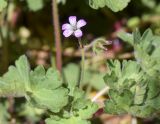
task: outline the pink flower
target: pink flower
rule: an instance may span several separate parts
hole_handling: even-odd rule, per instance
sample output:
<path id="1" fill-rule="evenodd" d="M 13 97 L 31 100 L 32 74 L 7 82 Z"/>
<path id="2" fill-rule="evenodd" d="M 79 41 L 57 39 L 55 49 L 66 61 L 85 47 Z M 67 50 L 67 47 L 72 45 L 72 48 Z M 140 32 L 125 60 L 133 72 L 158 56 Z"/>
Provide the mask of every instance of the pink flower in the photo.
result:
<path id="1" fill-rule="evenodd" d="M 70 16 L 69 19 L 69 23 L 66 23 L 62 25 L 63 34 L 65 37 L 69 37 L 69 36 L 73 35 L 78 38 L 82 37 L 83 35 L 83 31 L 82 33 L 81 28 L 87 24 L 85 20 L 83 19 L 79 19 L 81 20 L 77 21 L 77 17 L 75 16 Z"/>

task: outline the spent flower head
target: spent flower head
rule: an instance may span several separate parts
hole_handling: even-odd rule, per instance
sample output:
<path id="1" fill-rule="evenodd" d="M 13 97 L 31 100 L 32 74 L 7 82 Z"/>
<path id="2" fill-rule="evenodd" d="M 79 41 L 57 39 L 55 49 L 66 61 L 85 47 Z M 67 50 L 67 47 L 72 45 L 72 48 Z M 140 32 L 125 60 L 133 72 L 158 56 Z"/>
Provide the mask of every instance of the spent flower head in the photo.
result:
<path id="1" fill-rule="evenodd" d="M 77 17 L 75 16 L 70 16 L 69 19 L 69 23 L 66 23 L 62 25 L 63 34 L 65 37 L 69 37 L 69 36 L 73 35 L 78 38 L 82 37 L 83 36 L 83 32 L 82 32 L 81 28 L 87 24 L 85 20 L 83 19 L 79 19 L 81 20 L 77 21 Z"/>

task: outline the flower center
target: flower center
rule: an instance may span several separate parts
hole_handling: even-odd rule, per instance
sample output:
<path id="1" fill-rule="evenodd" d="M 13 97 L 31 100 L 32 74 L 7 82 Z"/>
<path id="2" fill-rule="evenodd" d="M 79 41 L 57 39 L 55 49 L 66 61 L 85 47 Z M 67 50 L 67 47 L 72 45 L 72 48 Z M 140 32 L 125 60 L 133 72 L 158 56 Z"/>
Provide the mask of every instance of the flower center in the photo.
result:
<path id="1" fill-rule="evenodd" d="M 77 30 L 77 26 L 72 26 L 73 30 L 76 31 Z"/>

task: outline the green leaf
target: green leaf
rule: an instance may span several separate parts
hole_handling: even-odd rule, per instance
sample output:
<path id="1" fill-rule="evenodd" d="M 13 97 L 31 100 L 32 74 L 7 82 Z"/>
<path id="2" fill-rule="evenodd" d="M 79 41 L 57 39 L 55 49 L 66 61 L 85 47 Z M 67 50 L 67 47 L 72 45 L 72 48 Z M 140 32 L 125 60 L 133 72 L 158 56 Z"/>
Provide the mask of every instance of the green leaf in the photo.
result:
<path id="1" fill-rule="evenodd" d="M 140 29 L 135 29 L 133 33 L 134 43 L 140 42 L 141 38 L 141 34 L 139 30 Z"/>
<path id="2" fill-rule="evenodd" d="M 10 80 L 6 78 L 7 79 L 0 78 L 0 97 L 7 97 L 11 96 L 18 97 L 23 97 L 25 94 L 25 90 L 24 83 L 20 80 L 15 77 L 13 78 L 11 79 L 13 80 Z M 11 76 L 13 75 L 9 75 L 7 76 Z"/>
<path id="3" fill-rule="evenodd" d="M 21 56 L 15 63 L 16 63 L 16 66 L 10 66 L 8 72 L 4 74 L 5 75 L 1 78 L 0 79 L 0 84 L 1 86 L 0 91 L 0 95 L 3 96 L 13 96 L 17 97 L 24 96 L 26 91 L 30 91 L 30 81 L 29 76 L 30 66 L 29 66 L 27 58 L 25 56 Z"/>
<path id="4" fill-rule="evenodd" d="M 124 39 L 128 41 L 134 48 L 134 50 L 136 61 L 124 61 L 121 63 L 118 61 L 109 61 L 108 64 L 109 70 L 104 79 L 107 84 L 110 88 L 111 89 L 109 92 L 110 99 L 106 101 L 105 105 L 105 109 L 107 113 L 116 114 L 130 114 L 141 118 L 145 118 L 155 116 L 159 113 L 160 109 L 160 87 L 159 83 L 160 77 L 160 61 L 159 57 L 160 51 L 160 38 L 159 36 L 155 36 L 150 29 L 147 29 L 141 36 L 141 34 L 139 30 L 135 30 L 133 34 L 133 40 L 129 40 L 131 38 L 123 34 L 121 35 L 122 39 Z M 124 95 L 126 94 L 132 94 L 132 98 L 131 95 Z"/>
<path id="5" fill-rule="evenodd" d="M 62 84 L 62 80 L 61 80 L 59 72 L 55 70 L 52 68 L 48 69 L 46 73 L 45 70 L 43 66 L 38 66 L 35 70 L 31 72 L 30 77 L 31 75 L 32 86 L 33 90 L 35 88 L 39 89 L 38 88 L 54 89 L 55 89 L 61 86 Z"/>
<path id="6" fill-rule="evenodd" d="M 93 104 L 90 100 L 89 102 L 88 100 L 86 108 L 81 109 L 76 113 L 83 119 L 90 119 L 93 115 L 98 109 L 98 105 L 94 103 Z"/>
<path id="7" fill-rule="evenodd" d="M 128 110 L 130 105 L 132 104 L 133 100 L 132 101 L 133 95 L 129 90 L 125 90 L 121 93 L 117 91 L 110 89 L 109 94 L 109 96 L 117 105 L 125 110 Z"/>
<path id="8" fill-rule="evenodd" d="M 45 70 L 42 66 L 38 66 L 34 71 L 30 71 L 30 67 L 26 56 L 21 56 L 16 62 L 16 67 L 12 66 L 10 67 L 8 72 L 1 78 L 0 79 L 0 95 L 3 96 L 17 96 L 15 97 L 21 96 L 25 96 L 25 97 L 30 103 L 32 105 L 38 108 L 43 109 L 49 110 L 53 112 L 59 112 L 68 102 L 68 89 L 62 87 L 62 81 L 57 71 L 51 68 L 47 70 L 47 73 Z"/>
<path id="9" fill-rule="evenodd" d="M 73 63 L 69 64 L 63 69 L 63 71 L 64 75 L 68 85 L 68 88 L 70 89 L 71 95 L 72 93 L 77 85 L 77 84 L 79 77 L 80 70 L 79 66 Z"/>
<path id="10" fill-rule="evenodd" d="M 105 105 L 105 112 L 109 114 L 116 115 L 126 114 L 126 111 L 121 108 L 116 104 L 115 103 L 114 101 L 110 100 L 106 100 Z"/>
<path id="11" fill-rule="evenodd" d="M 121 34 L 120 36 L 123 40 L 128 42 L 129 43 L 134 47 L 135 52 L 135 57 L 137 61 L 140 65 L 144 72 L 146 72 L 148 75 L 153 76 L 153 75 L 159 77 L 160 73 L 160 69 L 159 71 L 160 65 L 160 56 L 159 58 L 160 50 L 160 41 L 159 43 L 160 37 L 153 34 L 151 30 L 152 29 L 147 29 L 143 34 L 142 36 L 140 32 L 137 28 L 132 35 L 134 40 L 132 42 L 127 36 L 127 34 Z"/>
<path id="12" fill-rule="evenodd" d="M 160 95 L 156 96 L 158 97 L 155 97 L 150 100 L 148 100 L 146 101 L 146 105 L 151 107 L 151 109 L 152 107 L 154 111 L 151 113 L 155 113 L 160 111 Z"/>
<path id="13" fill-rule="evenodd" d="M 30 90 L 30 79 L 29 74 L 30 76 L 29 72 L 30 74 L 30 66 L 28 62 L 27 57 L 23 55 L 23 56 L 20 57 L 15 63 L 17 70 L 19 74 L 21 80 L 24 82 L 26 90 Z"/>
<path id="14" fill-rule="evenodd" d="M 34 91 L 30 94 L 28 94 L 30 98 L 30 103 L 36 107 L 43 109 L 46 109 L 56 113 L 57 112 L 59 112 L 68 102 L 68 90 L 64 88 L 59 88 L 54 90 L 50 90 L 41 88 L 42 89 L 34 89 Z"/>
<path id="15" fill-rule="evenodd" d="M 85 70 L 85 74 L 84 79 L 82 85 L 84 86 L 85 85 L 89 85 L 96 89 L 96 90 L 100 90 L 104 88 L 106 84 L 105 83 L 103 79 L 103 78 L 105 74 L 102 72 L 95 70 L 97 71 L 91 70 L 93 69 L 91 66 L 90 68 Z"/>
<path id="16" fill-rule="evenodd" d="M 137 86 L 136 84 L 134 95 L 134 104 L 138 104 L 136 105 L 140 104 L 139 105 L 143 103 L 144 103 L 145 97 L 146 99 L 146 94 L 148 90 L 148 89 L 147 85 L 148 87 L 148 83 L 144 82 L 139 83 Z"/>
<path id="17" fill-rule="evenodd" d="M 6 0 L 0 0 L 0 13 L 7 5 L 7 4 Z"/>
<path id="18" fill-rule="evenodd" d="M 121 32 L 117 32 L 119 33 L 117 34 L 119 38 L 126 42 L 127 42 L 132 45 L 134 43 L 133 36 L 132 34 L 124 32 L 125 31 L 119 31 Z"/>
<path id="19" fill-rule="evenodd" d="M 83 98 L 78 98 L 80 99 L 75 100 L 75 102 L 73 102 L 73 106 L 72 106 L 74 110 L 82 109 L 86 107 L 88 102 L 89 101 Z"/>
<path id="20" fill-rule="evenodd" d="M 60 114 L 60 119 L 59 117 L 57 118 L 58 117 L 53 117 L 46 119 L 46 124 L 90 124 L 90 122 L 86 120 L 89 119 L 90 119 L 96 111 L 97 111 L 98 107 L 96 104 L 91 102 L 92 101 L 87 101 L 87 106 L 84 108 L 82 108 L 78 110 L 74 110 L 72 114 L 70 111 L 70 117 L 65 118 L 63 117 L 62 119 L 61 115 L 62 117 L 62 114 Z"/>
<path id="21" fill-rule="evenodd" d="M 75 87 L 73 93 L 73 94 L 69 95 L 75 98 L 74 99 L 76 100 L 83 97 L 84 99 L 85 95 L 85 92 L 77 87 Z"/>
<path id="22" fill-rule="evenodd" d="M 136 116 L 142 118 L 148 118 L 152 117 L 154 112 L 155 112 L 155 109 L 149 106 L 134 106 L 130 108 L 130 113 L 134 116 Z"/>
<path id="23" fill-rule="evenodd" d="M 117 60 L 113 61 L 108 61 L 108 64 L 109 72 L 105 75 L 104 80 L 109 87 L 114 89 L 115 87 L 118 90 L 122 90 L 128 88 L 129 88 L 134 84 L 137 82 L 141 81 L 141 80 L 143 73 L 141 70 L 139 65 L 134 61 L 123 61 L 122 64 Z"/>
<path id="24" fill-rule="evenodd" d="M 151 76 L 148 80 L 148 85 L 149 89 L 148 87 L 148 93 L 147 100 L 154 99 L 157 97 L 159 97 L 160 93 L 160 89 L 159 91 L 160 87 L 159 80 L 155 78 L 151 78 Z"/>
<path id="25" fill-rule="evenodd" d="M 111 10 L 115 12 L 123 10 L 128 4 L 130 1 L 131 0 L 106 0 L 106 4 Z"/>
<path id="26" fill-rule="evenodd" d="M 150 42 L 151 39 L 152 41 L 153 35 L 152 30 L 151 29 L 147 29 L 143 34 L 141 38 L 141 40 L 146 42 Z"/>
<path id="27" fill-rule="evenodd" d="M 109 95 L 110 99 L 106 101 L 105 106 L 105 110 L 107 113 L 114 114 L 126 114 L 130 107 L 133 102 L 133 94 L 128 90 L 126 90 L 122 91 L 122 93 L 115 90 L 110 89 L 109 91 Z"/>
<path id="28" fill-rule="evenodd" d="M 72 108 L 73 110 L 77 110 L 85 108 L 88 104 L 88 102 L 91 100 L 85 99 L 84 100 L 85 96 L 85 92 L 77 87 L 75 87 L 74 90 L 73 94 L 70 94 L 70 97 L 71 95 L 73 99 L 72 104 Z"/>
<path id="29" fill-rule="evenodd" d="M 47 73 L 45 70 L 42 66 L 38 66 L 35 70 L 30 73 L 31 84 L 31 91 L 29 92 L 27 92 L 27 98 L 31 104 L 32 105 L 39 108 L 49 110 L 56 113 L 60 111 L 66 104 L 67 106 L 68 100 L 68 89 L 62 87 L 62 81 L 60 77 L 60 74 L 55 70 L 51 68 L 47 70 Z"/>
<path id="30" fill-rule="evenodd" d="M 79 117 L 74 117 L 73 115 L 73 117 L 66 119 L 55 120 L 51 118 L 49 118 L 45 120 L 46 124 L 89 124 L 91 123 L 86 120 L 84 120 Z"/>
<path id="31" fill-rule="evenodd" d="M 142 36 L 141 36 L 139 31 L 135 31 L 138 33 L 134 33 L 134 40 L 135 44 L 133 46 L 135 50 L 135 56 L 137 60 L 140 64 L 144 72 L 145 71 L 148 75 L 153 76 L 153 75 L 158 77 L 160 73 L 159 69 L 160 65 L 159 66 L 160 60 L 159 62 L 159 57 L 156 56 L 159 55 L 160 51 L 159 47 L 160 43 L 159 44 L 160 37 L 158 36 L 153 35 L 152 31 L 149 29 L 147 29 L 143 34 Z"/>
<path id="32" fill-rule="evenodd" d="M 89 0 L 89 4 L 92 8 L 96 9 L 101 8 L 106 6 L 110 8 L 112 11 L 117 12 L 123 10 L 128 4 L 131 0 Z"/>
<path id="33" fill-rule="evenodd" d="M 42 4 L 44 4 L 43 1 L 44 0 L 27 0 L 27 2 L 29 9 L 33 11 L 37 11 L 43 8 L 44 5 Z"/>

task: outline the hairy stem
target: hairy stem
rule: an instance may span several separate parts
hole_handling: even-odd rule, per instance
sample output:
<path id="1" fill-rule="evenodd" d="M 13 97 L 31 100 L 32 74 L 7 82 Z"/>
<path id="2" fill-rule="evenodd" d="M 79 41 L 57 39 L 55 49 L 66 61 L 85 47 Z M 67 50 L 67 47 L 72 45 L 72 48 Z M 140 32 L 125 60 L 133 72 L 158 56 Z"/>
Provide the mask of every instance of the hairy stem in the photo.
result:
<path id="1" fill-rule="evenodd" d="M 95 102 L 96 100 L 107 92 L 109 91 L 109 87 L 107 85 L 106 87 L 99 91 L 96 95 L 95 97 L 94 95 L 94 99 L 93 97 L 92 102 Z"/>
<path id="2" fill-rule="evenodd" d="M 62 67 L 62 59 L 61 44 L 61 38 L 60 31 L 59 16 L 58 9 L 57 0 L 52 0 L 52 11 L 53 19 L 54 33 L 55 42 L 56 52 L 56 64 L 57 68 L 61 73 Z"/>
<path id="3" fill-rule="evenodd" d="M 81 39 L 79 38 L 78 40 L 81 51 L 81 64 L 80 77 L 78 84 L 78 88 L 79 86 L 81 89 L 81 84 L 83 81 L 84 73 L 85 59 L 85 50 L 83 44 L 81 43 Z"/>

